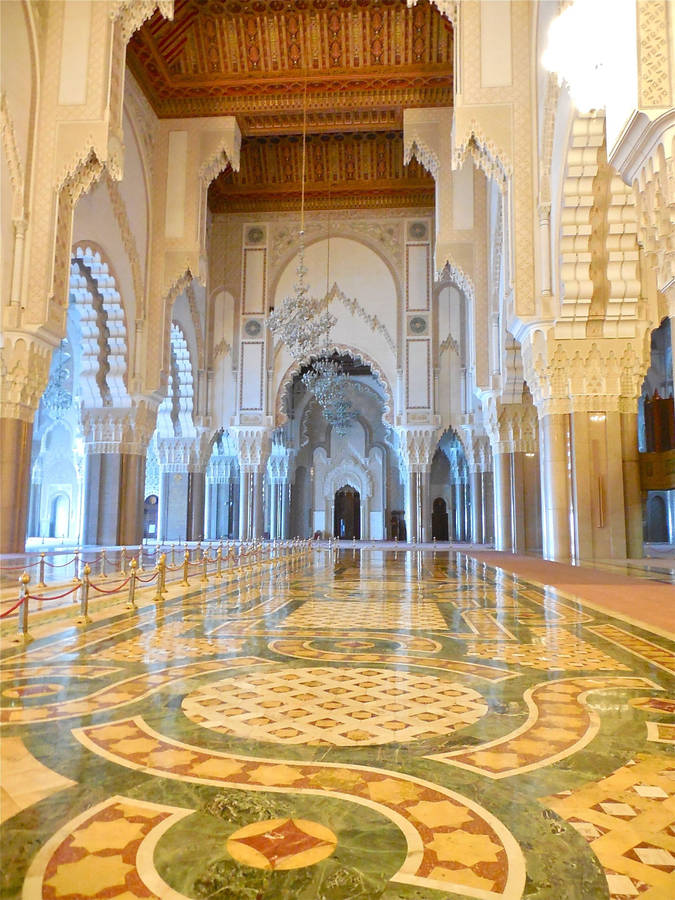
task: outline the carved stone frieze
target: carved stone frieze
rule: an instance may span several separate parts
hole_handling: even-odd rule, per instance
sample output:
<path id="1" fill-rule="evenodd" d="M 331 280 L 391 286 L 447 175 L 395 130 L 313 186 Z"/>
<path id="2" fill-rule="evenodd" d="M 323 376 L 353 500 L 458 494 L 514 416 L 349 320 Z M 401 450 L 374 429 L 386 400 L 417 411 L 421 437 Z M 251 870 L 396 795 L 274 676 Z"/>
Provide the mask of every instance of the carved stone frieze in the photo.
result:
<path id="1" fill-rule="evenodd" d="M 157 413 L 157 403 L 153 398 L 131 398 L 131 405 L 125 408 L 105 407 L 81 407 L 80 414 L 85 453 L 120 453 L 145 455 L 155 428 Z"/>
<path id="2" fill-rule="evenodd" d="M 0 417 L 15 418 L 27 422 L 32 422 L 41 397 L 48 382 L 52 348 L 49 344 L 30 335 L 5 331 L 2 335 L 2 344 L 0 348 Z"/>
<path id="3" fill-rule="evenodd" d="M 272 433 L 271 429 L 264 427 L 234 426 L 229 429 L 236 444 L 239 464 L 241 471 L 259 471 L 265 468 L 271 447 L 271 439 Z"/>
<path id="4" fill-rule="evenodd" d="M 396 428 L 399 438 L 399 455 L 402 467 L 409 472 L 425 472 L 429 471 L 436 445 L 437 428 L 433 427 L 400 426 Z"/>
<path id="5" fill-rule="evenodd" d="M 641 336 L 633 340 L 619 339 L 557 339 L 551 330 L 546 334 L 539 330 L 529 332 L 521 345 L 525 378 L 540 416 L 555 413 L 566 413 L 578 411 L 608 411 L 635 412 L 643 381 L 650 362 L 649 332 L 647 323 L 643 323 Z"/>

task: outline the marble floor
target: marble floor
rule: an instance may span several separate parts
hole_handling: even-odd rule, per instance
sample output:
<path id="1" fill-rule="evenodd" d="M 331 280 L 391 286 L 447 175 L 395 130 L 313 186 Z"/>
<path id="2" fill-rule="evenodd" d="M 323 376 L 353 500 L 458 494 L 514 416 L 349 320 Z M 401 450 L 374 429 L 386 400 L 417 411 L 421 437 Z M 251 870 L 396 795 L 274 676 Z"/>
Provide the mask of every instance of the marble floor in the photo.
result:
<path id="1" fill-rule="evenodd" d="M 440 900 L 466 898 L 517 900 L 673 900 L 675 896 L 675 630 L 642 626 L 633 618 L 553 589 L 460 552 L 314 551 L 311 558 L 168 594 L 166 601 L 127 612 L 122 603 L 98 614 L 85 629 L 60 616 L 42 625 L 26 648 L 4 642 L 0 669 L 2 794 L 1 897 L 35 900 L 212 898 L 216 900 Z M 658 603 L 675 602 L 673 587 L 622 577 L 638 614 L 659 589 Z"/>

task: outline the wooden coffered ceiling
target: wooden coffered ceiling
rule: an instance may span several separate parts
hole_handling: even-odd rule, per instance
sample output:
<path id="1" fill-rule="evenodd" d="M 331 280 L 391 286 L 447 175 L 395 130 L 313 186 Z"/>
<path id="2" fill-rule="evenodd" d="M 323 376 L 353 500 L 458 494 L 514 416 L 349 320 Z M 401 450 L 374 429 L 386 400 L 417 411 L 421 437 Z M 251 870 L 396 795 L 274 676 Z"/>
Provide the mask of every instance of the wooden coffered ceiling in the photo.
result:
<path id="1" fill-rule="evenodd" d="M 453 26 L 426 0 L 409 9 L 404 0 L 176 0 L 172 22 L 155 13 L 131 39 L 126 60 L 159 117 L 235 115 L 243 136 L 241 173 L 225 172 L 211 188 L 211 209 L 293 208 L 299 199 L 301 135 L 305 108 L 308 139 L 308 201 L 313 205 L 349 205 L 350 194 L 362 205 L 428 205 L 433 203 L 433 182 L 420 168 L 402 166 L 402 124 L 404 108 L 452 105 Z"/>

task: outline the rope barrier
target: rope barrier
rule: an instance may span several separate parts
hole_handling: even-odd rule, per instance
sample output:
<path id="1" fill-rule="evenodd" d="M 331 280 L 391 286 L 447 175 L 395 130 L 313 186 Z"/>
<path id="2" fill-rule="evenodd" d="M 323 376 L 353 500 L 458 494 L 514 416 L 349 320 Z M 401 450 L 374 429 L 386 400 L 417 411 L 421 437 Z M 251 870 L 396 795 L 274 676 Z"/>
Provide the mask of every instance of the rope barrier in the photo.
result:
<path id="1" fill-rule="evenodd" d="M 130 581 L 130 576 L 124 582 L 110 590 L 105 590 L 98 587 L 92 581 L 89 586 L 99 593 L 104 594 L 112 594 L 117 593 L 125 587 Z"/>
<path id="2" fill-rule="evenodd" d="M 40 560 L 30 564 L 26 564 L 14 567 L 10 567 L 2 566 L 1 569 L 2 572 L 21 571 L 31 568 L 40 564 Z"/>
<path id="3" fill-rule="evenodd" d="M 37 595 L 27 594 L 28 598 L 43 601 L 49 601 L 61 599 L 75 592 L 80 587 L 79 581 L 78 584 L 74 586 L 67 591 L 61 594 L 47 597 L 41 595 Z"/>
<path id="4" fill-rule="evenodd" d="M 78 557 L 74 557 L 66 563 L 60 564 L 56 564 L 49 561 L 45 559 L 45 564 L 53 568 L 63 568 L 71 565 L 77 561 Z"/>
<path id="5" fill-rule="evenodd" d="M 28 595 L 25 597 L 21 597 L 16 604 L 9 609 L 0 614 L 0 619 L 5 618 L 13 612 L 20 606 L 28 599 Z"/>
<path id="6" fill-rule="evenodd" d="M 136 580 L 142 583 L 148 583 L 153 582 L 157 575 L 157 573 L 153 573 L 149 578 L 145 579 L 140 577 L 141 576 L 136 575 Z"/>

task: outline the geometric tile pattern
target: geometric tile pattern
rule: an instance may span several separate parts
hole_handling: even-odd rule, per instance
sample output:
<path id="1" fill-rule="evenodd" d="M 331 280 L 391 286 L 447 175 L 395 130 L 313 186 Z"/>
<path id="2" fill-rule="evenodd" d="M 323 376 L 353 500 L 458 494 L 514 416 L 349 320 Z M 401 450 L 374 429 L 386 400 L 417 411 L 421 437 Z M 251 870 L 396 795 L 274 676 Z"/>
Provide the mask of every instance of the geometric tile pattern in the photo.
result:
<path id="1" fill-rule="evenodd" d="M 487 712 L 487 704 L 479 694 L 464 685 L 401 671 L 357 667 L 321 668 L 317 667 L 269 671 L 247 677 L 244 682 L 232 678 L 210 683 L 195 690 L 184 698 L 181 708 L 189 719 L 209 729 L 250 739 L 293 744 L 340 746 L 376 745 L 395 741 L 401 743 L 450 733 L 473 724 Z"/>
<path id="2" fill-rule="evenodd" d="M 253 790 L 281 789 L 290 793 L 334 794 L 376 809 L 391 818 L 399 828 L 404 820 L 408 853 L 403 864 L 392 880 L 434 889 L 463 893 L 470 888 L 515 899 L 521 896 L 524 883 L 524 867 L 520 849 L 503 825 L 478 805 L 451 791 L 405 774 L 377 768 L 336 763 L 307 763 L 221 753 L 182 743 L 156 733 L 138 718 L 73 730 L 73 735 L 88 748 L 112 762 L 153 775 L 185 781 Z"/>
<path id="3" fill-rule="evenodd" d="M 269 641 L 269 648 L 279 654 L 301 659 L 314 659 L 329 662 L 364 662 L 372 664 L 382 663 L 396 665 L 404 665 L 468 675 L 484 679 L 496 683 L 515 676 L 510 670 L 455 659 L 433 658 L 397 653 L 379 653 L 374 651 L 362 650 L 355 646 L 351 651 L 327 650 L 311 646 L 317 641 L 305 641 L 289 638 Z"/>
<path id="4" fill-rule="evenodd" d="M 0 707 L 0 724 L 26 724 L 35 722 L 50 721 L 91 714 L 101 711 L 113 709 L 129 703 L 135 702 L 171 683 L 203 674 L 207 672 L 218 671 L 232 667 L 262 664 L 269 664 L 267 660 L 251 657 L 207 661 L 180 666 L 175 666 L 117 682 L 82 698 L 20 708 Z"/>
<path id="5" fill-rule="evenodd" d="M 262 869 L 285 870 L 309 866 L 331 855 L 336 848 L 337 838 L 332 831 L 318 823 L 306 820 L 286 818 L 256 822 L 235 831 L 227 840 L 226 847 L 231 856 L 240 863 Z"/>
<path id="6" fill-rule="evenodd" d="M 612 624 L 605 624 L 588 628 L 591 632 L 602 637 L 659 667 L 675 675 L 675 652 L 659 646 L 653 642 L 632 634 Z"/>
<path id="7" fill-rule="evenodd" d="M 574 678 L 542 683 L 524 694 L 530 715 L 525 723 L 509 734 L 471 749 L 433 755 L 429 758 L 478 772 L 493 778 L 499 779 L 546 766 L 565 758 L 588 744 L 598 732 L 599 716 L 586 705 L 586 695 L 591 691 L 606 688 L 642 689 L 655 686 L 645 678 L 609 677 Z"/>
<path id="8" fill-rule="evenodd" d="M 32 863 L 23 896 L 27 900 L 83 900 L 87 898 L 106 900 L 152 900 L 159 897 L 145 884 L 137 866 L 137 857 L 140 847 L 149 834 L 172 815 L 172 809 L 118 796 L 108 799 L 67 825 L 41 850 Z M 186 811 L 178 811 L 178 815 L 183 815 Z"/>
<path id="9" fill-rule="evenodd" d="M 179 622 L 171 622 L 112 645 L 99 652 L 98 656 L 103 659 L 122 661 L 136 661 L 141 660 L 151 663 L 165 663 L 171 660 L 187 658 L 197 658 L 221 653 L 238 652 L 243 644 L 242 640 L 206 637 L 202 638 L 180 636 L 182 632 L 194 627 L 189 623 Z"/>
<path id="10" fill-rule="evenodd" d="M 447 624 L 437 605 L 433 602 L 421 600 L 407 601 L 384 599 L 380 600 L 360 599 L 356 601 L 326 600 L 313 600 L 304 603 L 284 619 L 281 628 L 299 628 L 315 625 L 317 620 L 328 622 L 335 628 L 379 628 L 385 620 L 388 627 L 403 631 L 416 630 L 447 630 Z"/>
<path id="11" fill-rule="evenodd" d="M 563 629 L 554 628 L 544 629 L 530 628 L 537 642 L 513 645 L 506 643 L 471 644 L 467 646 L 467 655 L 544 670 L 560 671 L 567 670 L 627 670 L 627 667 L 590 644 L 581 640 Z"/>
<path id="12" fill-rule="evenodd" d="M 640 754 L 635 761 L 618 769 L 609 776 L 575 791 L 542 798 L 540 802 L 552 809 L 576 828 L 587 841 L 605 870 L 610 896 L 614 900 L 639 896 L 653 900 L 671 900 L 675 895 L 675 758 Z"/>

